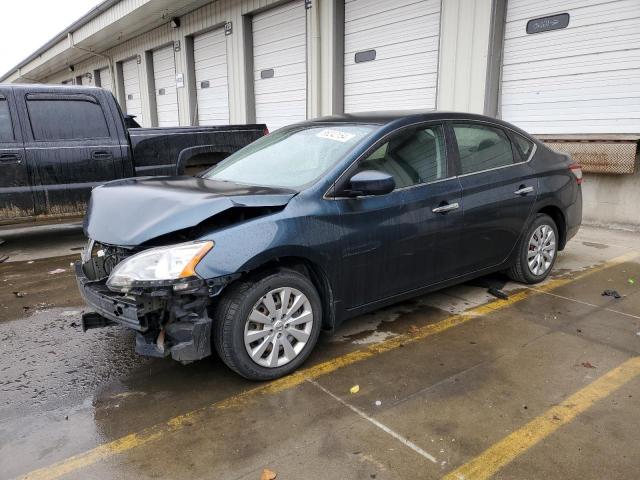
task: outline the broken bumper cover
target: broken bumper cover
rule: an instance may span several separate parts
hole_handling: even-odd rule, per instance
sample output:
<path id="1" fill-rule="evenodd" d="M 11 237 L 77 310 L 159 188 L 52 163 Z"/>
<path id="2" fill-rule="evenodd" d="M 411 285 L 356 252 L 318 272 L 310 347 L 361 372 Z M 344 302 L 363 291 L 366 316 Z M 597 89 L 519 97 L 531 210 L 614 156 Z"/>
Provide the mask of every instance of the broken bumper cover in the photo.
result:
<path id="1" fill-rule="evenodd" d="M 212 322 L 207 313 L 209 298 L 205 293 L 176 295 L 164 290 L 151 291 L 136 295 L 123 296 L 108 289 L 103 281 L 92 281 L 84 273 L 81 262 L 76 262 L 75 270 L 79 291 L 86 304 L 107 320 L 103 326 L 116 323 L 137 331 L 136 344 L 136 352 L 143 356 L 164 357 L 171 355 L 173 359 L 186 363 L 204 358 L 211 355 L 211 334 Z M 172 319 L 166 323 L 163 319 Z"/>

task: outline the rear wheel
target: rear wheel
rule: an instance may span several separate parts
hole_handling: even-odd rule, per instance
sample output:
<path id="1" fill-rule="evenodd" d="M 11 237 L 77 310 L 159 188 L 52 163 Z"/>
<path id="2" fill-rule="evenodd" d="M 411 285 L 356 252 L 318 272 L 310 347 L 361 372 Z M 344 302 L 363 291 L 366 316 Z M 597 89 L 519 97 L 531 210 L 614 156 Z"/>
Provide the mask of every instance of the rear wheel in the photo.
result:
<path id="1" fill-rule="evenodd" d="M 518 255 L 514 264 L 507 272 L 510 278 L 516 281 L 528 284 L 534 284 L 543 281 L 550 273 L 556 260 L 558 249 L 558 234 L 557 227 L 552 218 L 545 214 L 538 214 L 521 240 L 518 247 Z"/>
<path id="2" fill-rule="evenodd" d="M 218 304 L 215 314 L 214 345 L 221 359 L 232 369 L 244 377 L 253 380 L 269 380 L 283 376 L 297 369 L 306 359 L 313 349 L 319 336 L 322 314 L 320 298 L 312 282 L 297 271 L 284 269 L 237 283 L 224 293 Z"/>

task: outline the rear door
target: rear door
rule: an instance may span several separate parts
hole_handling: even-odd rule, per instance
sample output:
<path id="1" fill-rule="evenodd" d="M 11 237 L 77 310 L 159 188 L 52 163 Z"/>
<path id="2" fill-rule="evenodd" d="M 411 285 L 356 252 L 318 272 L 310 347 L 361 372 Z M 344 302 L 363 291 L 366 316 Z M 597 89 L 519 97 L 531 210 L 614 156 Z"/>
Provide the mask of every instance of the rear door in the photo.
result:
<path id="1" fill-rule="evenodd" d="M 34 190 L 37 213 L 58 216 L 79 214 L 84 212 L 91 188 L 111 180 L 127 177 L 128 149 L 120 145 L 119 136 L 109 111 L 102 106 L 105 93 L 98 90 L 90 93 L 69 93 L 53 89 L 50 93 L 29 93 L 19 100 L 26 114 L 25 125 L 25 148 L 27 160 L 33 171 L 35 185 Z"/>
<path id="2" fill-rule="evenodd" d="M 519 152 L 512 144 L 510 137 L 504 129 L 493 124 L 477 122 L 451 122 L 450 127 L 456 141 L 459 173 L 464 203 L 464 237 L 467 239 L 461 252 L 462 269 L 471 272 L 495 266 L 505 261 L 515 246 L 529 218 L 536 196 L 538 185 L 536 174 L 529 162 L 522 159 Z"/>
<path id="3" fill-rule="evenodd" d="M 21 132 L 17 116 L 17 112 L 12 93 L 10 89 L 0 87 L 0 223 L 7 220 L 33 216 L 35 212 L 34 203 L 27 166 Z"/>

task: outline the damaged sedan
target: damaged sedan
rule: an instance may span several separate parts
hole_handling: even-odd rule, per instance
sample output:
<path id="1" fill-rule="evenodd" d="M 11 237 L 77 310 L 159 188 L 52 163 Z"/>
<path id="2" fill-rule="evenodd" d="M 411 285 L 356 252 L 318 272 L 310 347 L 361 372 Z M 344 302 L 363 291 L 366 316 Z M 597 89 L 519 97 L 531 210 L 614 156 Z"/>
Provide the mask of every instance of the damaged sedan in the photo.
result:
<path id="1" fill-rule="evenodd" d="M 581 169 L 566 155 L 555 152 L 513 125 L 483 116 L 457 113 L 395 113 L 332 116 L 283 128 L 252 143 L 197 177 L 148 177 L 113 181 L 93 190 L 84 227 L 90 241 L 75 269 L 81 294 L 93 311 L 82 318 L 84 330 L 118 323 L 137 331 L 136 350 L 139 354 L 191 362 L 217 353 L 230 368 L 248 379 L 265 380 L 284 376 L 299 367 L 314 349 L 321 330 L 332 331 L 346 319 L 412 297 L 496 271 L 504 271 L 517 282 L 538 283 L 550 274 L 558 252 L 579 229 L 582 214 Z"/>

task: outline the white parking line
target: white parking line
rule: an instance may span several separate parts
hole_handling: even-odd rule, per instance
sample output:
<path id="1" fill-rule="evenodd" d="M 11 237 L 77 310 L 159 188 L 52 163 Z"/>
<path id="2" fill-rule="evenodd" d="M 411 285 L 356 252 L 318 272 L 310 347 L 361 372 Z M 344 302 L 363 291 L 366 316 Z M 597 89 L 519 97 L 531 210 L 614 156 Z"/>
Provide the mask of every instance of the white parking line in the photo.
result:
<path id="1" fill-rule="evenodd" d="M 306 380 L 361 417 L 393 437 L 423 457 L 434 463 L 438 463 L 435 457 L 428 453 L 412 442 L 389 428 L 385 425 L 376 420 L 365 413 L 328 390 L 315 381 L 310 379 Z"/>
<path id="2" fill-rule="evenodd" d="M 600 305 L 598 305 L 576 299 L 541 290 L 534 287 L 525 287 L 534 291 L 566 300 L 581 304 L 587 306 L 593 307 L 604 310 L 609 312 L 618 314 L 640 320 L 640 316 L 608 308 L 604 308 Z"/>

